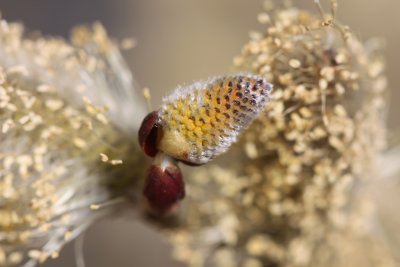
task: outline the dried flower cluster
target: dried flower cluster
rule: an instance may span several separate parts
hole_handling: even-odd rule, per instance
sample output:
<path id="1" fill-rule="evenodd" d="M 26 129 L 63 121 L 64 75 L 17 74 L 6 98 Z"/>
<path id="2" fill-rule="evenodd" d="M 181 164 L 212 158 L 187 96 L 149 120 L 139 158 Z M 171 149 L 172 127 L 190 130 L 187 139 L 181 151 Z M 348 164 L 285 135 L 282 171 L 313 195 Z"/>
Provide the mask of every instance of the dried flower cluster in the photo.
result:
<path id="1" fill-rule="evenodd" d="M 132 90 L 132 79 L 116 47 L 108 38 L 103 28 L 97 24 L 92 28 L 80 27 L 73 32 L 72 45 L 59 38 L 45 38 L 40 36 L 24 37 L 21 25 L 0 21 L 0 206 L 0 266 L 30 266 L 49 257 L 56 257 L 61 247 L 81 233 L 95 220 L 107 213 L 110 209 L 92 210 L 97 205 L 123 195 L 126 187 L 135 188 L 140 181 L 143 160 L 139 155 L 134 135 L 132 140 L 123 136 L 136 129 L 135 114 L 131 111 L 118 108 L 118 101 L 131 101 L 133 97 Z M 136 106 L 133 110 L 140 116 L 141 106 Z M 123 106 L 128 109 L 132 107 L 132 102 Z M 113 125 L 108 118 L 113 119 Z"/>
<path id="2" fill-rule="evenodd" d="M 188 202 L 182 216 L 182 227 L 169 233 L 175 248 L 176 257 L 192 266 L 239 266 L 250 267 L 273 266 L 349 266 L 362 266 L 362 264 L 346 265 L 336 253 L 342 249 L 352 247 L 342 232 L 351 229 L 365 229 L 368 221 L 353 209 L 350 197 L 354 195 L 355 186 L 363 180 L 376 178 L 374 168 L 385 143 L 384 98 L 386 79 L 383 74 L 384 64 L 379 54 L 372 46 L 364 45 L 346 29 L 333 20 L 324 21 L 320 17 L 295 8 L 276 10 L 271 17 L 266 13 L 259 15 L 259 21 L 266 24 L 265 33 L 252 33 L 250 41 L 244 47 L 240 56 L 235 59 L 235 65 L 240 69 L 263 75 L 274 87 L 271 103 L 260 117 L 244 135 L 234 151 L 214 165 L 189 174 Z M 375 256 L 379 259 L 383 253 L 368 254 L 367 262 Z M 389 260 L 378 266 L 392 266 Z"/>

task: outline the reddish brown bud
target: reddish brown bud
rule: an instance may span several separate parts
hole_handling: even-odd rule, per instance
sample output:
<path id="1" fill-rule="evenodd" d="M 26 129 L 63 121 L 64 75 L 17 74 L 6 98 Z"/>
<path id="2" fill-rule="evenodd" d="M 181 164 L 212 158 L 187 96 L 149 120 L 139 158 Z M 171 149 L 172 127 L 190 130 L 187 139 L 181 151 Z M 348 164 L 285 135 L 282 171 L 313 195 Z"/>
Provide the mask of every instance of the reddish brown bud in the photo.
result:
<path id="1" fill-rule="evenodd" d="M 158 151 L 157 147 L 161 137 L 162 129 L 159 120 L 158 112 L 156 111 L 150 113 L 144 118 L 138 133 L 139 139 L 139 143 L 145 154 L 151 157 L 155 157 Z"/>
<path id="2" fill-rule="evenodd" d="M 185 188 L 180 169 L 169 157 L 162 155 L 156 157 L 155 163 L 150 168 L 146 183 L 144 190 L 144 195 L 146 198 L 150 207 L 151 212 L 159 214 L 164 214 L 170 212 L 185 195 Z M 162 158 L 160 162 L 156 158 Z"/>

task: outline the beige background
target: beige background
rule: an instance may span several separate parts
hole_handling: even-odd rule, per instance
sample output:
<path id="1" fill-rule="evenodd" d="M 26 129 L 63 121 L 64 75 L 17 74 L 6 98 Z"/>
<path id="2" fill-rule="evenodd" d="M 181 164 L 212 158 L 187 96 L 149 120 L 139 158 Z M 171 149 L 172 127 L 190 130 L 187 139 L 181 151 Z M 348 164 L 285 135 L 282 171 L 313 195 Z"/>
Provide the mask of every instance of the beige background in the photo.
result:
<path id="1" fill-rule="evenodd" d="M 67 35 L 69 30 L 73 25 L 90 22 L 97 20 L 101 21 L 112 35 L 118 38 L 135 37 L 139 45 L 133 50 L 124 54 L 140 85 L 151 88 L 155 106 L 163 96 L 178 84 L 233 71 L 231 64 L 233 56 L 238 54 L 242 46 L 248 39 L 249 30 L 262 28 L 257 24 L 256 16 L 261 10 L 262 0 L 204 0 L 198 1 L 176 0 L 85 0 L 77 1 L 43 0 L 0 0 L 1 15 L 8 20 L 16 20 L 24 22 L 32 30 L 38 29 L 46 34 Z M 133 266 L 137 267 L 158 266 L 181 266 L 170 259 L 168 248 L 155 231 L 140 224 L 132 217 L 123 218 L 101 222 L 89 230 L 86 239 L 85 250 L 88 267 L 117 266 Z M 393 129 L 399 125 L 400 106 L 396 103 L 400 96 L 400 76 L 398 72 L 400 56 L 400 2 L 396 0 L 368 1 L 363 0 L 339 1 L 338 17 L 344 23 L 349 25 L 362 40 L 375 36 L 383 36 L 387 42 L 386 51 L 389 81 L 393 93 L 390 99 L 391 111 L 389 117 L 389 125 Z M 74 266 L 72 246 L 68 246 L 57 261 L 49 262 L 43 266 Z M 311 0 L 297 0 L 300 6 L 305 6 L 316 11 Z M 327 1 L 322 1 L 327 7 Z"/>

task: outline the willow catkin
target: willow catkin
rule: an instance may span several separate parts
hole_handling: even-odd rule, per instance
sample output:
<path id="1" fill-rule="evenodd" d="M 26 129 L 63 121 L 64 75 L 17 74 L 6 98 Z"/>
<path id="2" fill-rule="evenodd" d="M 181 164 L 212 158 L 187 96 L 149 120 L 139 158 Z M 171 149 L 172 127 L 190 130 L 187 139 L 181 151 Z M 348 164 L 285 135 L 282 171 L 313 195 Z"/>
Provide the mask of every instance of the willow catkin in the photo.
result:
<path id="1" fill-rule="evenodd" d="M 128 139 L 126 134 L 136 134 L 135 113 L 130 112 L 130 122 L 119 105 L 134 111 L 140 116 L 141 108 L 133 94 L 132 79 L 114 43 L 109 40 L 103 28 L 98 23 L 92 28 L 81 27 L 73 33 L 73 44 L 57 38 L 25 37 L 22 26 L 1 21 L 0 28 L 0 167 L 0 266 L 32 266 L 51 257 L 57 257 L 59 250 L 69 241 L 74 239 L 96 220 L 112 210 L 105 208 L 98 210 L 92 208 L 117 198 L 125 198 L 128 189 L 135 189 L 140 183 L 145 164 L 139 154 L 135 139 Z"/>
<path id="2" fill-rule="evenodd" d="M 384 122 L 386 79 L 383 73 L 384 65 L 380 54 L 361 42 L 345 27 L 339 25 L 335 22 L 323 23 L 320 17 L 296 8 L 286 8 L 270 14 L 263 13 L 259 18 L 261 22 L 267 24 L 264 32 L 251 34 L 251 40 L 243 47 L 241 55 L 234 59 L 235 65 L 240 69 L 262 75 L 274 85 L 271 102 L 241 139 L 235 151 L 226 156 L 225 161 L 189 175 L 187 210 L 183 214 L 185 227 L 170 233 L 176 257 L 192 266 L 309 266 L 317 261 L 316 266 L 326 266 L 332 263 L 336 250 L 340 248 L 341 241 L 346 242 L 345 236 L 329 239 L 331 233 L 345 229 L 356 221 L 362 221 L 361 215 L 356 212 L 348 214 L 354 187 L 359 181 L 374 178 L 376 163 L 385 143 Z"/>
<path id="3" fill-rule="evenodd" d="M 160 142 L 160 150 L 176 158 L 195 164 L 204 164 L 228 150 L 231 145 L 237 141 L 237 136 L 247 128 L 261 112 L 267 104 L 272 87 L 266 80 L 253 75 L 241 75 L 216 77 L 203 81 L 196 82 L 189 86 L 177 88 L 174 93 L 164 99 L 162 107 L 158 114 L 164 132 Z"/>

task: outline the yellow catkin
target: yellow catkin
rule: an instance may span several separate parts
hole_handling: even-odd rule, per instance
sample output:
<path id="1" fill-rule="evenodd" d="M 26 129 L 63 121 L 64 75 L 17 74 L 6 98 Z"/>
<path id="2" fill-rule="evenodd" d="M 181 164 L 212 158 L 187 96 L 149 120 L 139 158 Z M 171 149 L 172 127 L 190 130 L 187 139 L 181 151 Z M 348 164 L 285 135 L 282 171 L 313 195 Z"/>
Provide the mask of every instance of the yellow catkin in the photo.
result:
<path id="1" fill-rule="evenodd" d="M 374 165 L 385 143 L 383 114 L 384 108 L 384 83 L 380 83 L 377 91 L 376 82 L 384 77 L 380 52 L 365 49 L 362 43 L 353 36 L 349 30 L 335 22 L 335 26 L 321 20 L 321 16 L 293 7 L 275 10 L 268 16 L 259 16 L 259 20 L 267 25 L 263 32 L 251 34 L 251 39 L 243 48 L 241 54 L 234 61 L 237 68 L 261 75 L 273 84 L 272 100 L 241 138 L 235 150 L 227 154 L 218 165 L 212 164 L 194 173 L 190 173 L 187 179 L 191 194 L 187 196 L 185 214 L 189 225 L 169 234 L 176 250 L 178 258 L 191 266 L 206 266 L 209 262 L 219 266 L 245 266 L 249 262 L 255 266 L 290 266 L 294 267 L 347 266 L 349 262 L 342 251 L 353 251 L 355 235 L 351 229 L 360 229 L 359 224 L 368 229 L 368 220 L 356 211 L 345 209 L 351 206 L 349 193 L 354 184 L 370 178 Z M 377 263 L 387 259 L 381 266 L 395 266 L 388 250 L 367 245 L 370 253 L 361 253 L 359 262 L 353 266 Z M 209 119 L 213 122 L 217 115 L 213 114 Z M 211 98 L 209 102 L 212 106 L 216 102 Z M 344 229 L 350 229 L 347 234 Z"/>
<path id="2" fill-rule="evenodd" d="M 246 128 L 263 109 L 269 100 L 269 95 L 272 88 L 263 78 L 252 75 L 242 75 L 212 78 L 206 81 L 201 81 L 187 87 L 179 88 L 169 97 L 165 99 L 163 106 L 159 113 L 165 138 L 161 139 L 160 150 L 179 159 L 198 164 L 202 164 L 207 162 L 223 152 L 234 142 L 242 130 Z"/>
<path id="3" fill-rule="evenodd" d="M 120 71 L 123 70 L 120 60 L 115 57 L 116 49 L 99 24 L 93 28 L 83 27 L 73 33 L 74 45 L 59 38 L 42 37 L 37 33 L 34 39 L 25 38 L 21 24 L 9 24 L 2 20 L 0 26 L 0 167 L 2 171 L 0 178 L 0 266 L 23 266 L 45 261 L 49 255 L 56 257 L 63 246 L 100 216 L 106 215 L 107 209 L 90 210 L 92 204 L 107 202 L 117 196 L 124 197 L 121 188 L 127 186 L 134 188 L 144 175 L 145 164 L 135 143 L 128 140 L 121 142 L 121 132 L 112 124 L 107 124 L 109 114 L 104 106 L 95 105 L 87 96 L 81 101 L 84 90 L 74 91 L 78 88 L 95 89 L 96 95 L 100 95 L 99 88 L 111 88 L 103 78 L 99 81 L 90 80 L 100 76 L 109 75 L 110 70 L 103 69 L 110 55 Z M 90 53 L 97 53 L 95 58 L 83 48 L 90 44 Z M 82 72 L 87 73 L 88 85 L 81 78 Z M 124 173 L 125 163 L 130 166 L 128 171 Z M 88 88 L 95 84 L 97 88 Z M 70 99 L 66 95 L 76 97 Z"/>

